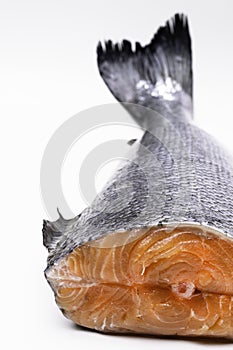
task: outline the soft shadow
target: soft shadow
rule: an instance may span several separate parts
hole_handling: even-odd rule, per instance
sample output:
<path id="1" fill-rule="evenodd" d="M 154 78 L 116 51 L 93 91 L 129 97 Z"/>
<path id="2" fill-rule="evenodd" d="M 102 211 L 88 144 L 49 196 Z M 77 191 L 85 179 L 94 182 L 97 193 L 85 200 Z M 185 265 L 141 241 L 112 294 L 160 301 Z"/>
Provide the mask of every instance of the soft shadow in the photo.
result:
<path id="1" fill-rule="evenodd" d="M 133 338 L 154 339 L 168 340 L 173 341 L 171 340 L 182 341 L 187 341 L 196 343 L 201 345 L 210 346 L 218 346 L 224 344 L 232 344 L 233 342 L 231 339 L 219 338 L 211 337 L 213 338 L 201 337 L 202 336 L 196 337 L 173 336 L 153 335 L 138 334 L 130 333 L 120 333 L 102 332 L 92 329 L 81 326 L 79 326 L 71 322 L 70 326 L 72 329 L 90 333 L 98 334 L 102 336 L 123 337 Z"/>

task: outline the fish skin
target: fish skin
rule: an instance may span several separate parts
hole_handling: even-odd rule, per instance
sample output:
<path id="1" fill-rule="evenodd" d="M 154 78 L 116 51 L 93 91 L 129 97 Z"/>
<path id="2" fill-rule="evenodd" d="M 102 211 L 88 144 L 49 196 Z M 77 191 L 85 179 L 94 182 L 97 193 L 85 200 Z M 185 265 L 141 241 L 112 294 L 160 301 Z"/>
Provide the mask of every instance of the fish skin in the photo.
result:
<path id="1" fill-rule="evenodd" d="M 130 142 L 131 146 L 127 162 L 120 166 L 93 203 L 80 214 L 69 220 L 64 219 L 58 210 L 59 218 L 56 222 L 43 221 L 43 242 L 49 252 L 45 276 L 54 292 L 57 304 L 65 316 L 80 325 L 103 332 L 117 332 L 204 337 L 222 337 L 233 340 L 233 320 L 232 315 L 233 291 L 232 270 L 233 230 L 233 163 L 231 157 L 214 138 L 193 123 L 191 42 L 187 19 L 184 15 L 175 15 L 165 26 L 160 28 L 149 45 L 142 47 L 138 44 L 133 52 L 129 41 L 114 45 L 111 41 L 106 42 L 104 49 L 99 43 L 97 50 L 100 74 L 112 93 L 145 131 L 141 140 Z"/>
<path id="2" fill-rule="evenodd" d="M 177 15 L 160 28 L 149 45 L 142 47 L 137 43 L 135 52 L 127 41 L 123 41 L 122 45 L 115 45 L 109 40 L 103 48 L 101 44 L 97 47 L 99 71 L 103 79 L 114 95 L 131 114 L 134 119 L 146 130 L 141 140 L 133 143 L 127 162 L 117 170 L 113 178 L 108 182 L 100 195 L 79 216 L 67 221 L 59 214 L 59 219 L 54 222 L 44 221 L 43 233 L 44 244 L 49 250 L 47 270 L 56 262 L 79 246 L 102 237 L 108 233 L 126 231 L 153 226 L 163 223 L 173 224 L 190 223 L 216 229 L 223 238 L 233 239 L 233 169 L 231 156 L 223 149 L 213 137 L 193 124 L 192 89 L 192 66 L 191 43 L 187 19 L 184 15 Z"/>

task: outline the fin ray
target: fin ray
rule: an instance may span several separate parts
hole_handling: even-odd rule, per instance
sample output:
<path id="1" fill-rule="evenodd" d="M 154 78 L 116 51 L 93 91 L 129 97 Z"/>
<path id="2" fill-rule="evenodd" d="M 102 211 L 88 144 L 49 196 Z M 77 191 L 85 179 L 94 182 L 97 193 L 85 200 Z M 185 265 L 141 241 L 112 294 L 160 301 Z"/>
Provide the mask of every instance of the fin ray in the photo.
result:
<path id="1" fill-rule="evenodd" d="M 173 18 L 166 22 L 166 26 L 160 27 L 149 44 L 143 47 L 138 43 L 136 43 L 134 52 L 129 41 L 123 40 L 121 44 L 113 44 L 110 40 L 105 43 L 105 47 L 99 43 L 97 49 L 97 56 L 99 71 L 104 81 L 118 101 L 142 105 L 148 107 L 165 116 L 177 115 L 177 117 L 188 119 L 192 119 L 192 64 L 191 41 L 188 24 L 187 17 L 182 14 L 176 14 Z M 133 111 L 126 107 L 139 124 L 145 126 L 145 121 L 142 123 L 134 108 Z"/>

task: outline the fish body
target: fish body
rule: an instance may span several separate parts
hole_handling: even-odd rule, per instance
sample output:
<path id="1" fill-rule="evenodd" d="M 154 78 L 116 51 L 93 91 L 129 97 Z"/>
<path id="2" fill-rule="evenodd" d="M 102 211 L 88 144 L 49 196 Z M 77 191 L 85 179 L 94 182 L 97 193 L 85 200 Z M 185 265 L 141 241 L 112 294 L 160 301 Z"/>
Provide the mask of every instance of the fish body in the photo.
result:
<path id="1" fill-rule="evenodd" d="M 44 221 L 43 234 L 44 244 L 49 250 L 48 264 L 45 275 L 54 292 L 57 303 L 65 315 L 79 325 L 106 332 L 131 332 L 162 335 L 203 336 L 233 338 L 233 167 L 231 157 L 214 138 L 193 123 L 191 40 L 187 20 L 184 15 L 177 15 L 160 28 L 150 43 L 144 47 L 137 43 L 134 51 L 125 39 L 120 46 L 109 41 L 104 46 L 98 45 L 98 64 L 101 76 L 113 94 L 145 131 L 141 140 L 131 143 L 129 160 L 119 167 L 116 172 L 90 206 L 74 219 L 66 220 L 61 216 L 54 222 Z"/>

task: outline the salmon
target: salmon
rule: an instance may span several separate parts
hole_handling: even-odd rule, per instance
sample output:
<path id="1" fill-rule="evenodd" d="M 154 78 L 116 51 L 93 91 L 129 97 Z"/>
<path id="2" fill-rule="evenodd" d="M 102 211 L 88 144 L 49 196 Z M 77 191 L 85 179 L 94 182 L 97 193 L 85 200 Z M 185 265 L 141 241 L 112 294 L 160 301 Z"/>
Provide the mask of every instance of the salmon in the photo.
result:
<path id="1" fill-rule="evenodd" d="M 73 219 L 65 220 L 59 212 L 59 217 L 55 222 L 44 220 L 43 231 L 43 242 L 49 252 L 45 276 L 54 293 L 56 302 L 63 314 L 77 324 L 98 331 L 110 333 L 136 333 L 168 336 L 215 337 L 233 339 L 233 166 L 232 157 L 214 138 L 193 123 L 192 82 L 192 64 L 191 41 L 187 18 L 181 14 L 177 14 L 159 29 L 150 43 L 143 47 L 137 42 L 134 51 L 129 41 L 124 40 L 121 44 L 114 44 L 110 41 L 98 45 L 97 57 L 100 74 L 112 93 L 145 131 L 141 140 L 132 143 L 129 160 L 121 165 L 91 205 Z"/>

